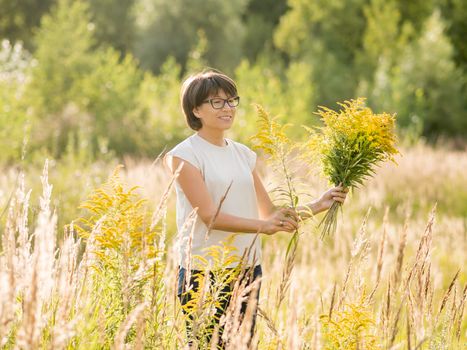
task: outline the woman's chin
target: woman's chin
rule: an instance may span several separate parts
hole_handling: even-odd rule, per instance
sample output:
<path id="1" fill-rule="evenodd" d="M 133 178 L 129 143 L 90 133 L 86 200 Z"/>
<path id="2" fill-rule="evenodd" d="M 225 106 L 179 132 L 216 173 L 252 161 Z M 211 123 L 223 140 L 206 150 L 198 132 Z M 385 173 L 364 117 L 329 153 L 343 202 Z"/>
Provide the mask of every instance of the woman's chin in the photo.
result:
<path id="1" fill-rule="evenodd" d="M 225 121 L 219 124 L 219 128 L 223 130 L 227 130 L 231 128 L 233 124 L 233 121 Z"/>

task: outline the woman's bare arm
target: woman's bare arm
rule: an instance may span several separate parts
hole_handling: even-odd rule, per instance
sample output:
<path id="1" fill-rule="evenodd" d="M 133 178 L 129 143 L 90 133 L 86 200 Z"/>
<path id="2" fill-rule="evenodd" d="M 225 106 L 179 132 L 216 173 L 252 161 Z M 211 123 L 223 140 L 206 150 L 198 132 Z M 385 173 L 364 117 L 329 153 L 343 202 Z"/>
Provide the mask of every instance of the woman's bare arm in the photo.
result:
<path id="1" fill-rule="evenodd" d="M 220 210 L 217 214 L 217 206 L 213 202 L 200 172 L 197 168 L 177 157 L 173 157 L 171 169 L 176 169 L 183 161 L 183 166 L 177 179 L 180 186 L 193 208 L 198 208 L 198 215 L 205 224 L 213 229 L 221 230 L 231 232 L 258 233 L 272 234 L 279 231 L 283 231 L 292 232 L 297 226 L 297 222 L 289 217 L 287 217 L 283 211 L 277 211 L 268 217 L 259 219 L 252 219 L 244 218 L 224 213 Z"/>
<path id="2" fill-rule="evenodd" d="M 259 212 L 260 218 L 266 218 L 273 214 L 277 209 L 274 205 L 268 194 L 255 167 L 252 173 L 253 176 L 255 189 L 256 193 Z"/>
<path id="3" fill-rule="evenodd" d="M 310 217 L 319 213 L 327 210 L 331 207 L 334 202 L 338 202 L 343 204 L 346 198 L 348 190 L 340 186 L 336 186 L 326 191 L 321 195 L 319 199 L 310 202 L 304 205 L 297 207 L 296 210 L 300 217 L 304 220 Z"/>

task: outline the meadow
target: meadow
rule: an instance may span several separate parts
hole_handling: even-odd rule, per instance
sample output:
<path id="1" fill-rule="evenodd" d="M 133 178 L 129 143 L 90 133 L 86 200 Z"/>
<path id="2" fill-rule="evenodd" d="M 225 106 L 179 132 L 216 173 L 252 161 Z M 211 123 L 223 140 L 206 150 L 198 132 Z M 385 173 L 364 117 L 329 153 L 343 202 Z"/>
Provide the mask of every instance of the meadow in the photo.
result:
<path id="1" fill-rule="evenodd" d="M 247 291 L 243 285 L 237 283 L 232 297 L 233 301 L 225 319 L 224 336 L 229 349 L 464 349 L 467 341 L 467 325 L 465 318 L 467 247 L 467 152 L 440 146 L 434 147 L 419 143 L 402 148 L 396 164 L 384 164 L 365 188 L 351 193 L 346 203 L 335 235 L 320 241 L 317 226 L 320 215 L 301 225 L 299 242 L 292 269 L 284 270 L 284 262 L 289 236 L 284 233 L 263 237 L 263 273 L 256 336 L 248 346 L 250 314 L 240 323 L 236 317 L 239 304 Z M 70 156 L 57 161 L 4 168 L 0 177 L 1 230 L 0 271 L 0 349 L 188 349 L 184 317 L 175 293 L 178 249 L 183 243 L 176 234 L 173 181 L 159 161 L 124 159 L 124 167 L 119 168 L 115 160 L 92 162 L 70 151 Z M 192 309 L 194 333 L 192 348 L 213 349 L 206 337 L 216 294 L 231 276 L 224 275 L 198 295 Z M 321 177 L 304 174 L 299 191 L 304 198 L 316 196 L 328 186 Z M 273 190 L 281 180 L 263 164 L 261 173 L 268 188 Z M 212 250 L 217 264 L 225 264 L 223 250 Z"/>
<path id="2" fill-rule="evenodd" d="M 465 320 L 467 220 L 467 157 L 465 137 L 467 133 L 467 61 L 466 32 L 467 2 L 458 0 L 409 1 L 397 0 L 233 0 L 229 1 L 157 0 L 53 0 L 13 2 L 0 0 L 0 141 L 0 349 L 189 349 L 213 349 L 220 332 L 211 324 L 223 285 L 234 282 L 232 301 L 221 323 L 225 326 L 222 337 L 227 349 L 467 349 L 467 325 Z M 349 194 L 334 234 L 320 240 L 321 214 L 301 224 L 297 243 L 284 233 L 263 237 L 262 277 L 256 337 L 249 340 L 254 297 L 242 323 L 237 316 L 241 302 L 257 292 L 257 283 L 250 288 L 239 282 L 242 271 L 219 269 L 229 263 L 228 246 L 213 250 L 215 280 L 206 279 L 190 306 L 182 310 L 176 296 L 178 250 L 188 248 L 191 240 L 176 233 L 174 181 L 156 157 L 190 135 L 179 106 L 180 87 L 185 78 L 208 67 L 218 68 L 236 80 L 241 100 L 229 137 L 248 145 L 258 129 L 255 104 L 263 106 L 282 125 L 295 124 L 285 128 L 296 145 L 311 139 L 301 126 L 322 126 L 315 112 L 320 106 L 335 107 L 336 102 L 365 95 L 369 107 L 379 112 L 396 113 L 400 153 L 395 164 L 384 164 L 364 187 Z M 262 153 L 259 163 L 263 180 L 278 206 L 284 204 L 285 170 L 294 175 L 294 192 L 289 204 L 299 195 L 301 204 L 328 189 L 327 181 L 299 159 L 289 159 L 279 172 L 271 167 Z M 188 232 L 195 216 L 186 222 Z M 193 330 L 187 339 L 186 325 Z"/>

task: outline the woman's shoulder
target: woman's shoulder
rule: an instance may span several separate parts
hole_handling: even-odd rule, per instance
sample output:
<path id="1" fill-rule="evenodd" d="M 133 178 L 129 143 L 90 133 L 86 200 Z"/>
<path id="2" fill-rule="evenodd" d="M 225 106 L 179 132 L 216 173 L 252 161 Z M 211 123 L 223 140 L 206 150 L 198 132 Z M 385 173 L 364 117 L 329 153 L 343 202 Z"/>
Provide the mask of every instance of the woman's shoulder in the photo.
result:
<path id="1" fill-rule="evenodd" d="M 180 152 L 178 151 L 188 151 L 193 149 L 193 146 L 192 141 L 193 135 L 192 135 L 188 137 L 187 138 L 176 145 L 169 151 L 167 152 L 168 154 Z"/>
<path id="2" fill-rule="evenodd" d="M 194 166 L 199 169 L 201 168 L 201 162 L 199 158 L 194 151 L 192 141 L 192 135 L 178 144 L 169 151 L 166 154 L 164 158 L 166 163 L 172 168 L 172 158 L 175 157 L 179 158 L 190 163 Z"/>
<path id="3" fill-rule="evenodd" d="M 231 140 L 227 140 L 231 143 L 232 148 L 236 150 L 237 154 L 240 154 L 241 158 L 243 158 L 248 164 L 252 171 L 255 167 L 257 157 L 256 153 L 252 150 L 246 145 L 242 143 Z"/>
<path id="4" fill-rule="evenodd" d="M 228 142 L 235 148 L 243 152 L 251 153 L 255 153 L 251 148 L 244 144 L 230 139 L 227 139 Z"/>

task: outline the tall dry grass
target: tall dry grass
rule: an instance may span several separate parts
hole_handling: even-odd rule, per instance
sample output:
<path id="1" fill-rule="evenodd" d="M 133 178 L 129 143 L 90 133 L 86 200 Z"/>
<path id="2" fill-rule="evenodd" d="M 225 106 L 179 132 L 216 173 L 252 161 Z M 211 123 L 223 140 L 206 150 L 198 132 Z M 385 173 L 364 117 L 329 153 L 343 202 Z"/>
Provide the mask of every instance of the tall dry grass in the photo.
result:
<path id="1" fill-rule="evenodd" d="M 346 203 L 346 210 L 333 240 L 320 241 L 315 225 L 319 218 L 302 226 L 292 271 L 287 272 L 287 288 L 283 289 L 284 257 L 289 236 L 281 234 L 263 239 L 263 277 L 258 308 L 257 333 L 251 340 L 248 332 L 255 304 L 251 304 L 242 323 L 238 317 L 239 305 L 251 289 L 238 282 L 233 290 L 231 306 L 222 321 L 225 333 L 208 337 L 217 293 L 229 277 L 224 275 L 211 282 L 208 278 L 192 309 L 196 333 L 191 337 L 192 348 L 213 349 L 221 336 L 227 349 L 464 349 L 467 341 L 467 326 L 465 319 L 467 249 L 466 206 L 464 202 L 467 161 L 467 154 L 421 146 L 404 151 L 398 167 L 382 168 L 365 190 L 355 192 Z M 57 209 L 52 205 L 54 194 L 46 166 L 41 177 L 43 191 L 38 204 L 31 203 L 31 193 L 21 174 L 2 221 L 0 268 L 0 348 L 9 349 L 127 349 L 188 349 L 185 319 L 176 296 L 177 249 L 185 243 L 175 234 L 173 194 L 165 197 L 171 179 L 159 164 L 127 161 L 127 168 L 101 188 L 91 203 L 100 207 L 83 215 L 89 225 L 76 221 L 66 229 L 63 239 L 57 239 Z M 299 190 L 316 194 L 327 186 L 321 179 L 310 178 Z M 216 266 L 210 266 L 214 272 L 225 263 L 222 252 L 218 250 Z M 264 173 L 266 182 L 272 189 L 277 181 L 272 174 Z M 33 216 L 30 209 L 33 204 L 39 208 Z M 2 193 L 11 193 L 13 188 L 2 188 Z M 150 200 L 146 203 L 140 202 L 142 196 Z M 0 177 L 0 183 L 12 184 Z M 142 186 L 132 192 L 132 185 Z"/>

